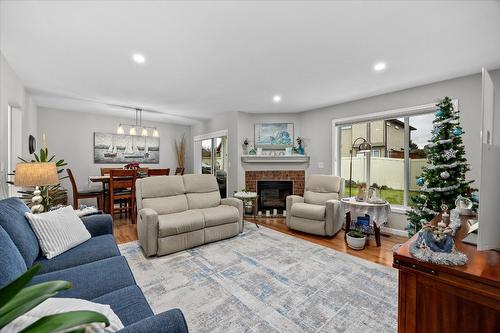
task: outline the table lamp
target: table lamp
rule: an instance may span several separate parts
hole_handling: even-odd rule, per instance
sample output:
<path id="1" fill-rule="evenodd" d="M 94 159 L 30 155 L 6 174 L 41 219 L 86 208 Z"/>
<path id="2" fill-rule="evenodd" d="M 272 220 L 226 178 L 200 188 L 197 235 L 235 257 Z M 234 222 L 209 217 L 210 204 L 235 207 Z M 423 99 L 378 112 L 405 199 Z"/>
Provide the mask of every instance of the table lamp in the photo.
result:
<path id="1" fill-rule="evenodd" d="M 41 163 L 18 163 L 16 166 L 14 186 L 35 186 L 35 191 L 33 192 L 32 203 L 33 203 L 31 209 L 32 213 L 40 213 L 44 211 L 44 206 L 41 204 L 43 200 L 39 186 L 55 185 L 59 184 L 59 178 L 57 172 L 57 168 L 55 163 L 47 162 Z"/>
<path id="2" fill-rule="evenodd" d="M 366 142 L 368 141 L 360 136 L 353 141 L 350 152 L 350 169 L 349 190 L 349 195 L 351 198 L 352 194 L 352 168 L 353 150 L 357 148 L 358 150 L 359 153 L 367 153 L 371 152 L 372 147 L 370 143 Z M 362 141 L 361 142 L 358 147 L 356 145 L 358 141 Z"/>

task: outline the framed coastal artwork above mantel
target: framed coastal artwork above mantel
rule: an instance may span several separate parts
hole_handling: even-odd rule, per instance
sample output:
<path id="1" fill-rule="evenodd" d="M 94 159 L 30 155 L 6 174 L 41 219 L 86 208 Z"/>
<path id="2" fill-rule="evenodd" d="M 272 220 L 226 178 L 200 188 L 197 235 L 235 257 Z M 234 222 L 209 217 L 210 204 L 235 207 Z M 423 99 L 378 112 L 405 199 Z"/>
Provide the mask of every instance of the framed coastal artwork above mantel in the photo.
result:
<path id="1" fill-rule="evenodd" d="M 283 149 L 288 147 L 292 147 L 294 142 L 294 123 L 259 123 L 254 125 L 254 129 L 255 147 L 259 148 L 270 149 Z"/>
<path id="2" fill-rule="evenodd" d="M 94 163 L 99 164 L 119 164 L 135 162 L 143 164 L 159 164 L 159 137 L 141 136 L 135 136 L 119 134 L 94 132 Z"/>

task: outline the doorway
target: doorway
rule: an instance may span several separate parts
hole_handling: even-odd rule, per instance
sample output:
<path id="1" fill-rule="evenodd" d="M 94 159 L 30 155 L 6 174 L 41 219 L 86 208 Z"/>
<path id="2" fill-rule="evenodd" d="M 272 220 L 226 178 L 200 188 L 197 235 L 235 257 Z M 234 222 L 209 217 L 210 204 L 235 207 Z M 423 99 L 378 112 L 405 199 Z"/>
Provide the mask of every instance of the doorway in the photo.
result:
<path id="1" fill-rule="evenodd" d="M 195 146 L 195 169 L 198 173 L 205 174 L 211 174 L 216 177 L 220 192 L 221 198 L 227 198 L 228 171 L 229 167 L 228 150 L 228 140 L 227 131 L 218 132 L 196 137 L 194 138 Z"/>

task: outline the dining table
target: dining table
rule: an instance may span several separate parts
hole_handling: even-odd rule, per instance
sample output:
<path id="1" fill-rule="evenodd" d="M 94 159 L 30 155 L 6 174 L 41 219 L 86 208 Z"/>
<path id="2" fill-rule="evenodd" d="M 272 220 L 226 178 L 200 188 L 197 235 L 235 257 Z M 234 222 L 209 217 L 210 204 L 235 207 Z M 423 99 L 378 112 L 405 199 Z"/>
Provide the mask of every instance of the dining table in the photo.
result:
<path id="1" fill-rule="evenodd" d="M 89 176 L 89 182 L 94 183 L 100 183 L 102 186 L 102 190 L 103 200 L 105 204 L 103 205 L 106 207 L 106 193 L 107 187 L 110 181 L 110 176 L 109 174 L 107 175 Z M 143 178 L 148 177 L 148 173 L 138 173 L 137 176 L 139 178 Z M 107 212 L 105 208 L 104 210 Z"/>

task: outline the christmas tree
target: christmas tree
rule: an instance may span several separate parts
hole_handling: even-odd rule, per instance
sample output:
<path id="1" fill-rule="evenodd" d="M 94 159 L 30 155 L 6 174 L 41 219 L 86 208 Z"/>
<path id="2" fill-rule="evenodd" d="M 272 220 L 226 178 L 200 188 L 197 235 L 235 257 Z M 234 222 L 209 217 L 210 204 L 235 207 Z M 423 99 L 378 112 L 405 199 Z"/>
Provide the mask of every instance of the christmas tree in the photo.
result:
<path id="1" fill-rule="evenodd" d="M 439 213 L 443 204 L 453 210 L 457 196 L 470 197 L 473 190 L 469 185 L 474 181 L 466 181 L 465 174 L 470 169 L 464 156 L 465 151 L 462 139 L 463 131 L 459 124 L 459 111 L 454 109 L 452 101 L 449 97 L 445 97 L 436 106 L 435 118 L 433 124 L 432 137 L 425 149 L 427 164 L 423 169 L 421 174 L 416 180 L 416 184 L 421 187 L 419 193 L 412 197 L 412 206 L 408 214 L 408 221 L 407 230 L 411 236 L 420 230 L 423 222 L 429 221 Z"/>

